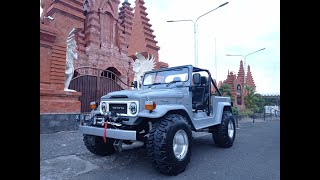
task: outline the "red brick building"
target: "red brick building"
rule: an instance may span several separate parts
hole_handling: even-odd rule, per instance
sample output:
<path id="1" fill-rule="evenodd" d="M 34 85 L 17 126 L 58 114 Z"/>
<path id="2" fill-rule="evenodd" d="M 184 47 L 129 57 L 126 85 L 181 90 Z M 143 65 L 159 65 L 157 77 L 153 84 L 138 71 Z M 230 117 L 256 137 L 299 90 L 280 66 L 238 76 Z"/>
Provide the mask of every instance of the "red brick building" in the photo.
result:
<path id="1" fill-rule="evenodd" d="M 222 83 L 225 83 L 229 85 L 230 86 L 232 95 L 235 101 L 234 100 L 234 105 L 238 107 L 238 109 L 243 109 L 245 108 L 244 101 L 244 78 L 245 74 L 243 65 L 243 61 L 241 59 L 239 70 L 237 75 L 232 72 L 230 72 L 228 71 L 227 79 L 222 82 L 221 81 L 219 82 L 218 87 L 220 87 Z M 247 70 L 246 84 L 251 87 L 256 88 L 250 68 L 249 64 Z"/>
<path id="2" fill-rule="evenodd" d="M 116 74 L 125 82 L 132 83 L 133 79 L 132 63 L 135 59 L 134 53 L 141 52 L 145 55 L 148 53 L 155 57 L 156 65 L 156 69 L 163 67 L 168 67 L 168 64 L 159 61 L 158 56 L 159 47 L 152 30 L 143 0 L 136 0 L 134 9 L 130 7 L 130 3 L 127 0 L 120 5 L 120 0 L 112 0 L 108 1 L 102 0 L 62 0 L 56 1 L 46 0 L 42 0 L 41 5 L 43 9 L 40 24 L 40 102 L 41 105 L 40 113 L 53 113 L 78 112 L 79 102 L 76 100 L 82 93 L 70 93 L 63 92 L 63 86 L 65 79 L 65 74 L 66 42 L 69 32 L 76 27 L 76 38 L 78 49 L 78 59 L 74 64 L 75 68 L 86 66 L 98 68 L 104 70 L 110 70 Z M 48 16 L 55 18 L 51 21 Z M 67 99 L 61 103 L 60 99 Z M 59 103 L 53 103 L 59 99 Z M 74 97 L 72 100 L 68 97 Z"/>
<path id="3" fill-rule="evenodd" d="M 78 58 L 74 63 L 75 69 L 86 66 L 111 71 L 117 75 L 121 80 L 130 84 L 133 80 L 132 64 L 135 59 L 134 53 L 139 52 L 146 56 L 149 53 L 155 57 L 156 65 L 156 69 L 163 67 L 168 67 L 168 63 L 160 62 L 158 52 L 160 48 L 157 44 L 147 14 L 145 4 L 143 0 L 135 0 L 135 7 L 131 9 L 131 5 L 127 0 L 120 4 L 120 0 L 61 0 L 57 1 L 47 0 L 42 0 L 40 3 L 43 10 L 40 19 L 40 115 L 55 114 L 73 114 L 80 113 L 80 104 L 79 97 L 83 94 L 80 92 L 65 92 L 64 89 L 66 61 L 66 42 L 69 33 L 74 27 L 76 30 L 75 37 L 77 42 Z"/>

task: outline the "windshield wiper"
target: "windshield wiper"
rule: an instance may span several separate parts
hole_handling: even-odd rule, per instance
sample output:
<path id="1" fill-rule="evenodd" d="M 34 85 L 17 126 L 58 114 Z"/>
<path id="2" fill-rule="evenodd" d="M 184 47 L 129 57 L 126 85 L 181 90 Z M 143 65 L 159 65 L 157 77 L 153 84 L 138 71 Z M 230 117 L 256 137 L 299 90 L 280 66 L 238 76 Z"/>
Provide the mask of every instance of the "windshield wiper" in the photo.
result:
<path id="1" fill-rule="evenodd" d="M 159 83 L 154 83 L 149 85 L 148 88 L 150 88 L 155 85 L 162 84 L 162 83 L 157 82 Z"/>
<path id="2" fill-rule="evenodd" d="M 176 82 L 182 82 L 180 81 L 172 81 L 168 83 L 166 87 L 167 87 L 172 84 Z"/>

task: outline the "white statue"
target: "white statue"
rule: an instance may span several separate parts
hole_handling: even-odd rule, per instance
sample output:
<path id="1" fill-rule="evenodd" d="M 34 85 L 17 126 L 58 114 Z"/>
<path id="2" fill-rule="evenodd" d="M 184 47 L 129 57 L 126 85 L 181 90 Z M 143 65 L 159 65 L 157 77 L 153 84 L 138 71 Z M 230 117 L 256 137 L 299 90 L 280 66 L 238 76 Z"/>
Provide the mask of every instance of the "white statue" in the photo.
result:
<path id="1" fill-rule="evenodd" d="M 77 48 L 76 42 L 74 38 L 75 27 L 70 31 L 69 36 L 67 42 L 66 59 L 66 68 L 65 75 L 66 73 L 66 78 L 64 86 L 64 91 L 75 92 L 77 91 L 68 88 L 70 84 L 72 77 L 73 79 L 74 69 L 74 60 L 76 60 L 78 59 L 78 55 L 76 51 L 76 46 Z"/>
<path id="2" fill-rule="evenodd" d="M 153 69 L 154 69 L 155 65 L 155 59 L 152 54 L 150 58 L 149 52 L 147 59 L 141 54 L 136 52 L 135 56 L 137 57 L 137 58 L 133 64 L 133 70 L 135 74 L 134 75 L 134 81 L 137 81 L 137 88 L 140 89 L 141 78 L 144 73 Z"/>

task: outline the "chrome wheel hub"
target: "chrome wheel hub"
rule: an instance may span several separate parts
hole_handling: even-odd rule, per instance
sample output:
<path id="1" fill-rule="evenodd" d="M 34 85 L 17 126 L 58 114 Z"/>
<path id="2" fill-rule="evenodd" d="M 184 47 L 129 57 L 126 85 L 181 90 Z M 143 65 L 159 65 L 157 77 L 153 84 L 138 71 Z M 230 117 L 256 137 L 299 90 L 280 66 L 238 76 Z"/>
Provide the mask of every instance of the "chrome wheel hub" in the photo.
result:
<path id="1" fill-rule="evenodd" d="M 228 126 L 228 136 L 231 138 L 233 138 L 234 134 L 234 127 L 232 121 L 229 121 Z"/>
<path id="2" fill-rule="evenodd" d="M 189 143 L 187 134 L 184 130 L 180 130 L 176 132 L 174 137 L 173 140 L 173 150 L 174 154 L 177 159 L 182 159 L 186 156 L 188 149 Z"/>

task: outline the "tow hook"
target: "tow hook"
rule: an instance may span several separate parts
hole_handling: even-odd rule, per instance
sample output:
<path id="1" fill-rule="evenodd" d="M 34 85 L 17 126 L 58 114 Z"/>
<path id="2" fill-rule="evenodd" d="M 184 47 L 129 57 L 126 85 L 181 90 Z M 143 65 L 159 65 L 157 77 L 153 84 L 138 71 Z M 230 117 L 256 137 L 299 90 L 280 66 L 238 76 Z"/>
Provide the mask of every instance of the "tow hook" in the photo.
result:
<path id="1" fill-rule="evenodd" d="M 113 144 L 114 148 L 117 152 L 121 152 L 122 150 L 122 148 L 123 140 L 116 139 Z"/>

